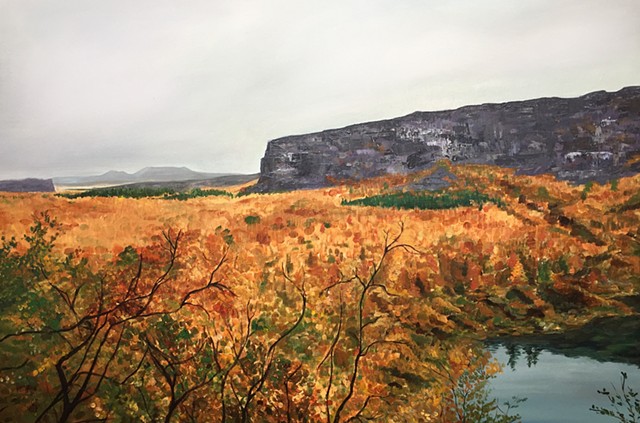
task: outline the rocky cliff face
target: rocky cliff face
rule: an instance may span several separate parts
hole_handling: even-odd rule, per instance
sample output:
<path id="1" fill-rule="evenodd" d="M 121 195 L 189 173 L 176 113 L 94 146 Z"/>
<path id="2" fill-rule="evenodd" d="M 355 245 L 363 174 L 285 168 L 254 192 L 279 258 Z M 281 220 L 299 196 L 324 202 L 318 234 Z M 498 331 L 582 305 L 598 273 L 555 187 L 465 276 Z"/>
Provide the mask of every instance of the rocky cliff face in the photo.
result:
<path id="1" fill-rule="evenodd" d="M 614 93 L 601 91 L 570 99 L 549 98 L 494 104 L 467 106 L 454 110 L 435 112 L 417 112 L 403 117 L 382 121 L 358 124 L 311 134 L 280 138 L 269 142 L 261 164 L 261 176 L 254 190 L 258 192 L 279 191 L 327 186 L 346 179 L 357 180 L 393 173 L 406 173 L 430 167 L 436 160 L 445 158 L 454 162 L 490 164 L 517 168 L 519 172 L 532 174 L 552 173 L 563 179 L 578 182 L 589 180 L 602 181 L 640 171 L 640 164 L 627 166 L 628 159 L 640 152 L 640 87 L 628 87 Z"/>
<path id="2" fill-rule="evenodd" d="M 29 179 L 15 180 L 6 180 L 0 181 L 0 192 L 54 192 L 55 190 L 52 179 L 43 179 L 27 178 Z"/>

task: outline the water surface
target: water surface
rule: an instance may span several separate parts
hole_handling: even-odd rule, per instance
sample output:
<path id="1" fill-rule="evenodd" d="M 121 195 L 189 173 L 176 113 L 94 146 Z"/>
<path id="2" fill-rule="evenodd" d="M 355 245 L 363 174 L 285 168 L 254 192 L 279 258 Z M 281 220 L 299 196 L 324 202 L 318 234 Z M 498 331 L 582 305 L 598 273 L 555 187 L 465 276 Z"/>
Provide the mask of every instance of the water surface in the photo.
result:
<path id="1" fill-rule="evenodd" d="M 497 345 L 489 348 L 493 355 L 504 367 L 503 372 L 490 382 L 491 395 L 502 402 L 516 396 L 529 398 L 515 410 L 521 415 L 523 423 L 581 423 L 590 422 L 599 423 L 616 422 L 609 417 L 601 416 L 589 410 L 590 405 L 609 406 L 608 400 L 596 391 L 605 387 L 611 390 L 611 382 L 619 389 L 621 371 L 628 373 L 628 386 L 633 387 L 636 391 L 640 390 L 640 368 L 634 365 L 610 362 L 601 362 L 585 357 L 570 357 L 550 352 L 541 348 L 532 349 L 528 346 L 526 351 L 518 346 Z"/>

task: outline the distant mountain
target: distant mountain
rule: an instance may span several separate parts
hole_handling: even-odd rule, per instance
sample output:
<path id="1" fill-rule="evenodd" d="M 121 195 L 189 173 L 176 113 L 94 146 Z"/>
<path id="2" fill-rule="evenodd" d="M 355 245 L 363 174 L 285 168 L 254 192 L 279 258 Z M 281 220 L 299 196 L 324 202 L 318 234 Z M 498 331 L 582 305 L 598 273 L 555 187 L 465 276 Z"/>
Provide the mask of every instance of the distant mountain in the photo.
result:
<path id="1" fill-rule="evenodd" d="M 603 181 L 640 172 L 640 162 L 630 160 L 640 155 L 640 87 L 628 87 L 614 93 L 599 91 L 576 98 L 545 98 L 496 104 L 484 104 L 437 112 L 419 112 L 393 119 L 352 125 L 344 128 L 281 138 L 269 142 L 261 164 L 261 176 L 253 191 L 266 192 L 322 187 L 348 180 L 359 180 L 389 174 L 403 174 L 429 168 L 441 158 L 460 163 L 490 164 L 515 168 L 521 173 L 532 174 L 549 173 L 572 182 Z"/>
<path id="2" fill-rule="evenodd" d="M 54 182 L 50 179 L 43 179 L 27 178 L 29 179 L 15 180 L 6 180 L 0 181 L 0 192 L 55 192 Z"/>
<path id="3" fill-rule="evenodd" d="M 218 187 L 218 188 L 244 184 L 257 179 L 261 176 L 257 174 L 236 174 L 219 176 L 206 179 L 201 179 L 181 181 L 147 182 L 143 182 L 120 185 L 116 187 L 137 188 L 165 188 L 172 189 L 176 191 L 187 191 L 191 189 L 198 188 Z"/>
<path id="4" fill-rule="evenodd" d="M 92 176 L 80 176 L 58 177 L 53 178 L 53 181 L 56 187 L 61 186 L 70 186 L 68 187 L 79 186 L 107 185 L 127 183 L 132 180 L 133 175 L 122 171 L 109 171 L 103 174 Z"/>
<path id="5" fill-rule="evenodd" d="M 197 172 L 185 167 L 146 167 L 132 174 L 122 171 L 118 171 L 112 170 L 100 175 L 90 176 L 74 176 L 53 178 L 53 182 L 57 188 L 80 188 L 121 185 L 139 183 L 164 182 L 175 182 L 195 180 L 202 180 L 231 175 L 224 173 L 213 173 Z"/>
<path id="6" fill-rule="evenodd" d="M 218 173 L 208 173 L 192 171 L 186 167 L 146 167 L 137 172 L 133 176 L 140 182 L 153 182 L 176 181 L 181 181 L 210 178 L 225 175 Z"/>

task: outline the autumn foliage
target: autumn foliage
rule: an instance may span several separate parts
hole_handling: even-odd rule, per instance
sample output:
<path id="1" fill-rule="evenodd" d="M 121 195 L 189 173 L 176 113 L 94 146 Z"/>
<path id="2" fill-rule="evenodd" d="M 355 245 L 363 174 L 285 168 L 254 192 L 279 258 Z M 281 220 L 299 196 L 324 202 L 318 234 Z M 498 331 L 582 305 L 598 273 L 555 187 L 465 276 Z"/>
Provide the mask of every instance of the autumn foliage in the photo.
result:
<path id="1" fill-rule="evenodd" d="M 91 198 L 68 199 L 37 194 L 3 195 L 0 199 L 0 227 L 5 236 L 0 247 L 1 307 L 0 342 L 0 414 L 14 421 L 110 421 L 424 421 L 515 421 L 483 390 L 487 380 L 499 370 L 476 341 L 494 335 L 553 331 L 581 324 L 595 316 L 629 312 L 618 296 L 636 291 L 640 272 L 638 209 L 632 206 L 640 184 L 640 177 L 620 179 L 615 187 L 594 185 L 587 192 L 549 177 L 514 176 L 510 171 L 484 166 L 451 167 L 457 178 L 449 192 L 475 192 L 474 196 L 496 200 L 441 210 L 407 210 L 349 205 L 349 201 L 396 192 L 408 183 L 410 176 L 397 176 L 326 189 L 269 195 L 199 197 L 182 202 L 159 199 Z"/>

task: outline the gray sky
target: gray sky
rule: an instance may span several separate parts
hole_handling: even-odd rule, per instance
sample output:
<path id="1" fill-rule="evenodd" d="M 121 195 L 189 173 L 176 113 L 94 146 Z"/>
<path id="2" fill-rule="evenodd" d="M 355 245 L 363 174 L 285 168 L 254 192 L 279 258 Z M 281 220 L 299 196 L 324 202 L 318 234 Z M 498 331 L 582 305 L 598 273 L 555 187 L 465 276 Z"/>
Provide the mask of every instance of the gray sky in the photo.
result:
<path id="1" fill-rule="evenodd" d="M 640 0 L 451 0 L 226 0 L 0 0 L 0 179 L 101 173 L 110 169 L 133 171 L 151 165 L 173 165 L 214 172 L 256 172 L 268 139 L 408 114 L 416 110 L 437 110 L 485 102 L 495 102 L 549 96 L 575 96 L 602 89 L 613 90 L 640 83 Z"/>

